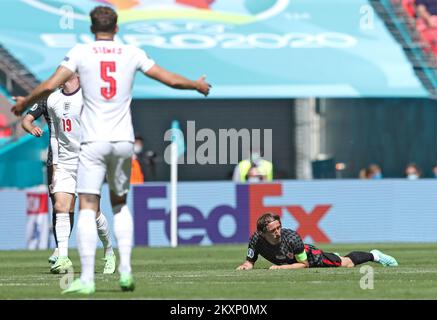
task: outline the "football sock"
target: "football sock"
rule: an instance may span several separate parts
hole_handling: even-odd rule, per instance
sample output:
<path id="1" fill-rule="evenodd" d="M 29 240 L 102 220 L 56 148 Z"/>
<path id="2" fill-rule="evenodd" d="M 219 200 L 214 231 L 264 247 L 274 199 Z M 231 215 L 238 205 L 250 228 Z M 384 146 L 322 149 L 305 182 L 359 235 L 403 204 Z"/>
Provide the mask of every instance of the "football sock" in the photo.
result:
<path id="1" fill-rule="evenodd" d="M 117 241 L 120 259 L 119 272 L 131 272 L 131 252 L 132 248 L 133 228 L 133 220 L 127 205 L 123 205 L 118 213 L 114 207 L 114 231 Z"/>
<path id="2" fill-rule="evenodd" d="M 77 225 L 77 242 L 80 256 L 82 273 L 80 278 L 83 283 L 89 283 L 94 281 L 94 274 L 95 254 L 96 250 L 97 242 L 96 212 L 92 210 L 88 209 L 80 210 Z"/>
<path id="3" fill-rule="evenodd" d="M 105 256 L 113 252 L 113 250 L 110 238 L 109 232 L 109 228 L 108 223 L 106 218 L 102 212 L 100 212 L 100 214 L 96 219 L 97 229 L 99 238 L 101 241 L 104 247 L 104 252 Z"/>
<path id="4" fill-rule="evenodd" d="M 58 242 L 59 257 L 67 257 L 68 255 L 68 243 L 70 232 L 70 218 L 68 213 L 57 213 L 55 218 L 56 220 L 56 224 L 55 226 Z"/>
<path id="5" fill-rule="evenodd" d="M 363 252 L 355 251 L 346 255 L 346 257 L 349 257 L 355 265 L 357 265 L 371 261 L 374 261 L 374 257 L 372 253 L 367 252 Z"/>

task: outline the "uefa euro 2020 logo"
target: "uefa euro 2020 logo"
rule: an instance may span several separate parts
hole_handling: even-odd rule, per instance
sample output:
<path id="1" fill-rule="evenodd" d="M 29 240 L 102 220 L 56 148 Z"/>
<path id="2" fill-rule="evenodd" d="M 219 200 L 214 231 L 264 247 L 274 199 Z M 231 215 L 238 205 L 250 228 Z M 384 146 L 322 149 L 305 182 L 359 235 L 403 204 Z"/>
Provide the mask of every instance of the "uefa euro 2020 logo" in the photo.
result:
<path id="1" fill-rule="evenodd" d="M 74 11 L 74 18 L 78 20 L 87 20 L 89 12 L 97 5 L 108 5 L 116 9 L 119 15 L 119 21 L 120 25 L 132 22 L 146 21 L 163 19 L 168 20 L 179 20 L 202 21 L 239 25 L 247 24 L 273 17 L 284 11 L 289 4 L 289 0 L 66 0 L 53 2 L 48 0 L 22 0 L 22 1 L 39 9 L 55 14 L 59 14 L 63 13 L 58 9 L 63 5 L 67 5 L 72 7 Z"/>
<path id="2" fill-rule="evenodd" d="M 117 11 L 120 30 L 116 40 L 140 47 L 152 47 L 162 49 L 194 49 L 192 50 L 218 48 L 227 50 L 238 49 L 262 49 L 271 50 L 291 48 L 295 49 L 316 48 L 350 48 L 357 44 L 356 38 L 346 33 L 330 32 L 294 32 L 291 26 L 293 21 L 289 21 L 292 1 L 288 0 L 61 0 L 57 1 L 49 0 L 20 0 L 36 9 L 61 17 L 59 25 L 63 32 L 55 34 L 43 34 L 42 39 L 48 47 L 72 47 L 76 42 L 72 42 L 72 37 L 78 41 L 92 41 L 92 36 L 88 34 L 77 34 L 75 27 L 75 22 L 89 24 L 89 12 L 98 5 L 109 5 Z M 270 23 L 257 23 L 271 19 L 277 20 L 276 26 L 272 27 Z"/>

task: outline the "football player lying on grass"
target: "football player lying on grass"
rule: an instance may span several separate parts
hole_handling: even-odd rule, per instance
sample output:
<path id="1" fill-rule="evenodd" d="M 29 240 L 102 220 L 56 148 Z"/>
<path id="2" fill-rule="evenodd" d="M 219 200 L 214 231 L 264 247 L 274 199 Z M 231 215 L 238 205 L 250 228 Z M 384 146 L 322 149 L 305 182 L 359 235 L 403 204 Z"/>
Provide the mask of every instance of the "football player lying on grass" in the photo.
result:
<path id="1" fill-rule="evenodd" d="M 345 256 L 341 256 L 337 253 L 325 252 L 310 244 L 304 244 L 301 238 L 297 232 L 286 228 L 282 229 L 280 217 L 271 213 L 266 213 L 257 220 L 257 230 L 250 238 L 246 260 L 237 270 L 248 270 L 252 269 L 259 255 L 263 257 L 274 264 L 270 269 L 296 269 L 320 267 L 346 267 L 350 268 L 368 262 L 376 262 L 386 266 L 394 267 L 398 265 L 396 259 L 375 249 L 369 252 L 353 251 Z"/>

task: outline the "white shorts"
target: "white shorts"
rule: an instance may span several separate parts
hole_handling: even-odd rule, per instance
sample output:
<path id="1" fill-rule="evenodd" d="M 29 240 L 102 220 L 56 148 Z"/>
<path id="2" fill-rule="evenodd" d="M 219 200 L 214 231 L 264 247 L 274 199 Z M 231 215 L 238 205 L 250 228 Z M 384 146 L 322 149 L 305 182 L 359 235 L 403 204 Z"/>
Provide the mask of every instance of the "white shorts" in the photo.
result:
<path id="1" fill-rule="evenodd" d="M 53 180 L 51 186 L 51 193 L 63 192 L 73 194 L 75 194 L 76 190 L 77 176 L 77 169 L 71 169 L 63 168 L 58 166 L 54 171 L 53 176 Z"/>
<path id="2" fill-rule="evenodd" d="M 105 176 L 106 175 L 110 190 L 119 197 L 129 192 L 131 169 L 134 143 L 125 141 L 118 142 L 90 142 L 82 144 L 79 156 L 79 160 L 77 190 L 78 193 L 93 194 L 100 195 Z"/>

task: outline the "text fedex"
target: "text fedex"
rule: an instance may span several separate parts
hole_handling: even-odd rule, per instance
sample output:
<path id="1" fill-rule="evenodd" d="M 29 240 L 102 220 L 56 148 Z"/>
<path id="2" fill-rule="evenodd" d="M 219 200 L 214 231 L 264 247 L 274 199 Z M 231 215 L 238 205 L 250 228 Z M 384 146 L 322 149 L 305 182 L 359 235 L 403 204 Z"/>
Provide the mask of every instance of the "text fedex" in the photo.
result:
<path id="1" fill-rule="evenodd" d="M 318 223 L 329 212 L 331 204 L 317 204 L 311 210 L 307 211 L 300 205 L 296 204 L 272 206 L 265 206 L 265 197 L 273 198 L 282 196 L 282 183 L 264 184 L 228 185 L 235 190 L 235 201 L 221 197 L 222 204 L 218 204 L 210 209 L 206 210 L 201 210 L 210 197 L 207 190 L 204 195 L 198 192 L 195 201 L 191 197 L 189 202 L 179 198 L 178 215 L 178 244 L 203 244 L 246 243 L 251 235 L 256 229 L 256 222 L 259 216 L 266 212 L 270 212 L 282 216 L 284 212 L 288 213 L 297 223 L 296 231 L 300 234 L 302 238 L 311 237 L 312 241 L 328 243 L 330 239 Z M 133 193 L 135 228 L 135 245 L 168 245 L 170 237 L 170 211 L 168 207 L 170 190 L 167 184 L 148 186 L 136 186 Z"/>

